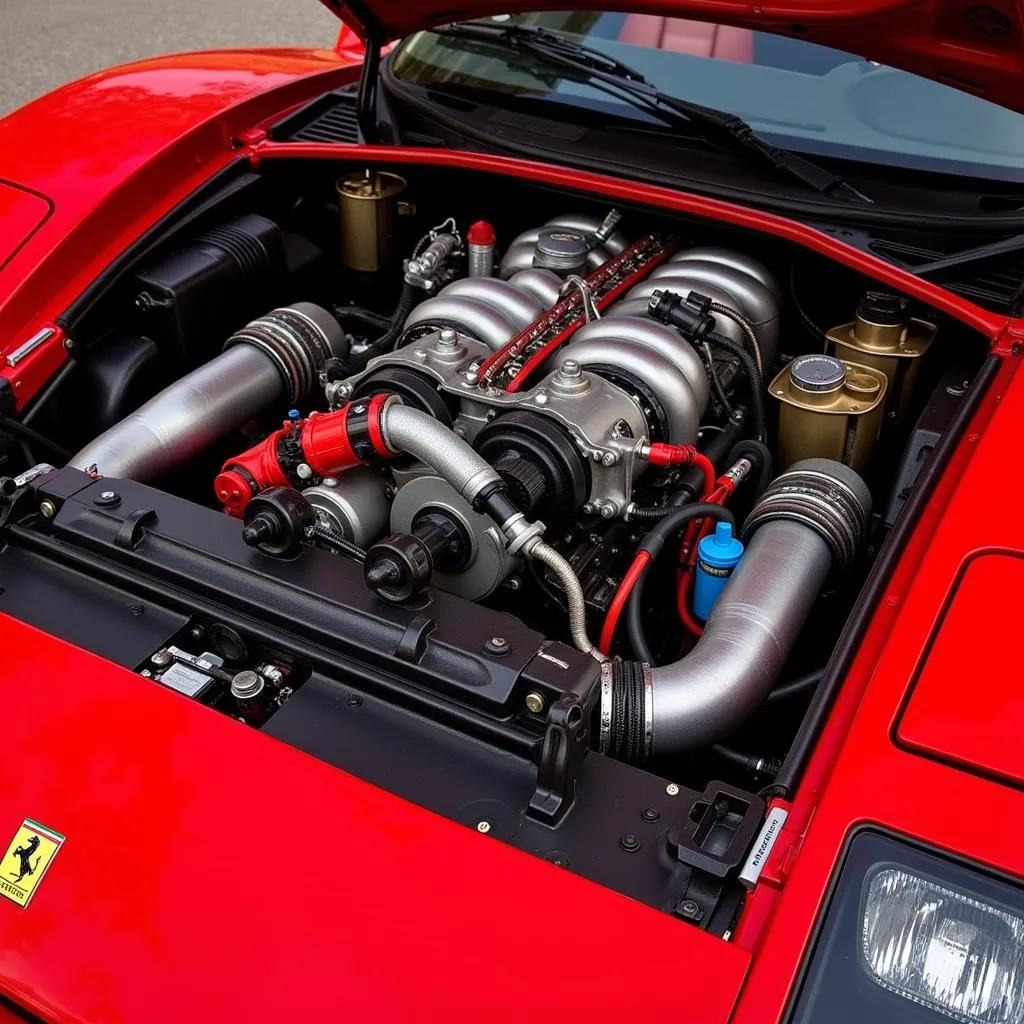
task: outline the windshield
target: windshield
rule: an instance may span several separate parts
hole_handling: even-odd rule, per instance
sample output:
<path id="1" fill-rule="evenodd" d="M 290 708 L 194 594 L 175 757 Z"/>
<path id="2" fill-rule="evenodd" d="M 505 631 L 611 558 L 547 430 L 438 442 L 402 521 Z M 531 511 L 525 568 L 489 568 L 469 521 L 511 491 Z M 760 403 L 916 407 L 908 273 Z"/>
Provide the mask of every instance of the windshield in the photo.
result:
<path id="1" fill-rule="evenodd" d="M 480 19 L 481 24 L 537 24 L 570 40 L 596 48 L 638 70 L 658 89 L 680 98 L 729 111 L 748 121 L 758 135 L 778 146 L 810 154 L 1013 181 L 1024 181 L 1024 117 L 952 88 L 842 52 L 802 41 L 749 30 L 651 15 L 602 12 L 545 12 Z M 392 72 L 407 83 L 479 93 L 495 102 L 553 100 L 657 124 L 659 119 L 640 112 L 608 91 L 557 71 L 524 52 L 510 53 L 486 42 L 421 32 L 403 41 L 393 57 Z"/>

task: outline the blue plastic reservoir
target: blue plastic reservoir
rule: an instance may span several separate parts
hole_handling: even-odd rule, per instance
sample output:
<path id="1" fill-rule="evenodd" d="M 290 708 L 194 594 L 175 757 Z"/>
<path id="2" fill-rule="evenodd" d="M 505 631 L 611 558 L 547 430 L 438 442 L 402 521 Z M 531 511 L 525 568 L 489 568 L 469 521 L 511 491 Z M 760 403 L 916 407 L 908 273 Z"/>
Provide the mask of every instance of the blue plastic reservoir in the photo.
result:
<path id="1" fill-rule="evenodd" d="M 706 620 L 744 551 L 744 544 L 733 536 L 731 523 L 719 521 L 714 532 L 699 542 L 692 608 L 694 615 L 702 620 Z"/>

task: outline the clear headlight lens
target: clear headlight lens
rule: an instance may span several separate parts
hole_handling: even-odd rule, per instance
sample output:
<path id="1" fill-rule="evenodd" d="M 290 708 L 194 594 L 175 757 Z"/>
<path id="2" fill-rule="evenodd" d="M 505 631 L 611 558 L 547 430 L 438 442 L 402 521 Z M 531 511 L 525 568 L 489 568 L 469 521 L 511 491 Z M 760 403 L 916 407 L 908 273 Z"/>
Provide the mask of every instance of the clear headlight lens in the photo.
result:
<path id="1" fill-rule="evenodd" d="M 966 1024 L 1017 1024 L 1024 1021 L 1024 918 L 949 889 L 904 870 L 888 867 L 876 871 L 868 883 L 863 911 L 861 953 L 870 977 L 884 988 Z"/>

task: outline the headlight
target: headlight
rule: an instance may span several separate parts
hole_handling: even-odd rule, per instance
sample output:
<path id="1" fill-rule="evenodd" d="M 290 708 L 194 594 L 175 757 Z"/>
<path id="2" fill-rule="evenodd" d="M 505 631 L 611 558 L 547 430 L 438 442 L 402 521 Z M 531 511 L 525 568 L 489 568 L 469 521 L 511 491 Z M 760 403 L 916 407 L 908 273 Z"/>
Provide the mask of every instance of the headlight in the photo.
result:
<path id="1" fill-rule="evenodd" d="M 881 986 L 963 1022 L 991 1024 L 1024 1020 L 1024 919 L 900 869 L 884 867 L 871 877 L 867 886 L 862 930 L 861 953 L 871 977 Z"/>
<path id="2" fill-rule="evenodd" d="M 926 1024 L 956 1021 L 966 1024 L 1024 1024 L 1024 891 L 960 864 L 876 834 L 862 832 L 851 841 L 789 1019 L 799 1022 L 827 1020 L 831 1024 L 891 1021 Z"/>

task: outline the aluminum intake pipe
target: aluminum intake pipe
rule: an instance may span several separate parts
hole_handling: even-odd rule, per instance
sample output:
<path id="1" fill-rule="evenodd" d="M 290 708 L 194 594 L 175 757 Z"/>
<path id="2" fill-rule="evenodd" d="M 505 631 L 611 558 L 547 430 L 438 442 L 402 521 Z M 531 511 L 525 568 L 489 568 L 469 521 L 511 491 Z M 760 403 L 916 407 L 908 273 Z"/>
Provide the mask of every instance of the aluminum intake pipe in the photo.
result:
<path id="1" fill-rule="evenodd" d="M 871 496 L 865 484 L 852 469 L 832 460 L 810 459 L 798 463 L 771 483 L 744 524 L 743 535 L 749 546 L 718 600 L 695 647 L 680 660 L 660 668 L 635 662 L 604 666 L 601 715 L 601 750 L 636 760 L 704 747 L 735 730 L 759 707 L 773 687 L 832 567 L 843 568 L 850 564 L 866 533 L 871 511 Z"/>
<path id="2" fill-rule="evenodd" d="M 346 355 L 348 342 L 344 331 L 329 312 L 309 302 L 275 309 L 229 337 L 223 353 L 178 380 L 86 446 L 69 463 L 80 470 L 94 469 L 105 476 L 148 481 L 189 460 L 275 402 L 295 404 L 313 389 L 326 359 Z"/>

